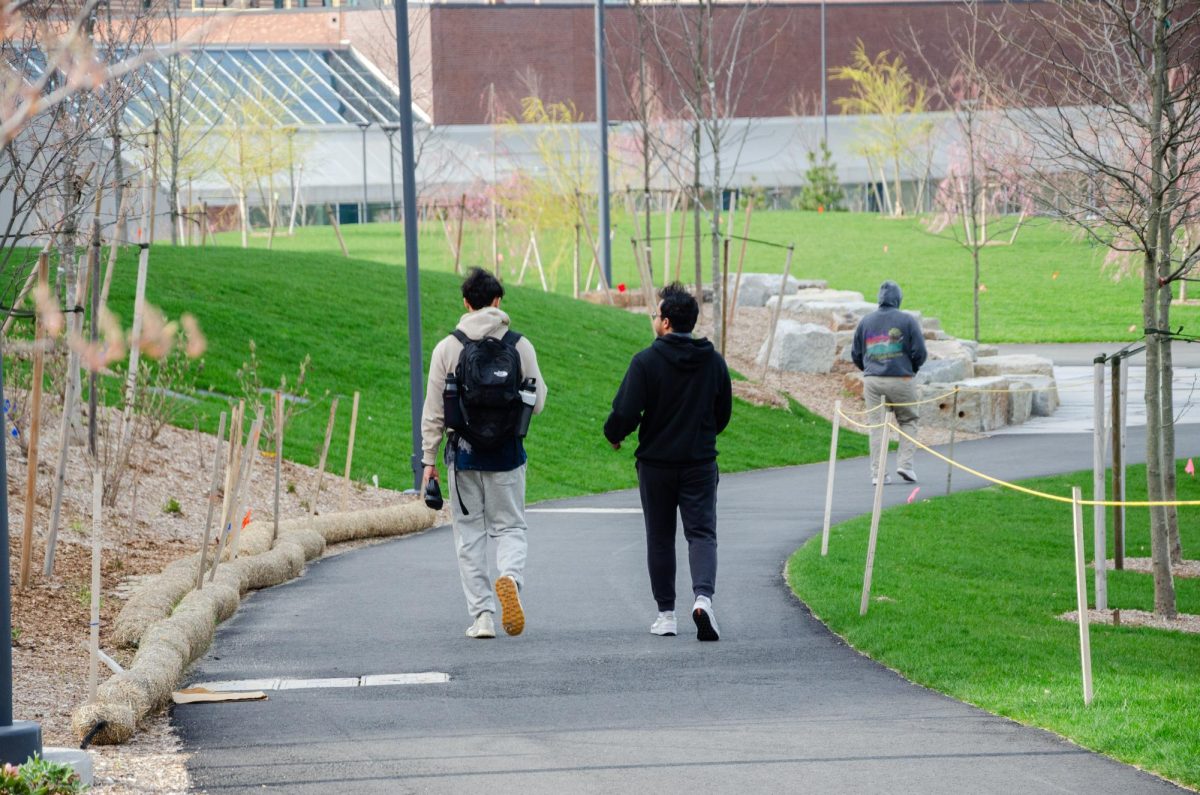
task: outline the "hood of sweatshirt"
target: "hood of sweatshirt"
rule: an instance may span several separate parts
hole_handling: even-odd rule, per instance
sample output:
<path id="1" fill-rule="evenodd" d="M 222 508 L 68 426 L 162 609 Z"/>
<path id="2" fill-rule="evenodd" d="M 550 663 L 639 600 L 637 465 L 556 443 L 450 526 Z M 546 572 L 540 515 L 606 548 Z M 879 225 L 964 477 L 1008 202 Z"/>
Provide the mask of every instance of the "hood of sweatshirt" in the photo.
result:
<path id="1" fill-rule="evenodd" d="M 890 280 L 886 280 L 880 285 L 878 296 L 878 303 L 880 307 L 884 307 L 899 308 L 902 301 L 902 291 L 898 284 Z"/>
<path id="2" fill-rule="evenodd" d="M 456 327 L 473 340 L 477 340 L 487 336 L 501 337 L 510 328 L 510 317 L 497 307 L 487 307 L 462 315 Z"/>
<path id="3" fill-rule="evenodd" d="M 678 334 L 667 334 L 656 338 L 650 348 L 676 368 L 687 371 L 694 370 L 709 361 L 716 351 L 711 342 L 705 338 L 694 338 Z"/>

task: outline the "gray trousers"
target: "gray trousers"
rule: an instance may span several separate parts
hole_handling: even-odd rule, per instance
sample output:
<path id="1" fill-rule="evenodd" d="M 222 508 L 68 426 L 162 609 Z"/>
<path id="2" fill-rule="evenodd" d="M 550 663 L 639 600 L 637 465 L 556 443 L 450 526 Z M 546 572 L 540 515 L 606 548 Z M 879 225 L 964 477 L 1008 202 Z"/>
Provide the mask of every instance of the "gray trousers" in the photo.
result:
<path id="1" fill-rule="evenodd" d="M 913 378 L 866 376 L 864 380 L 864 402 L 869 412 L 869 422 L 873 425 L 882 423 L 885 415 L 878 407 L 881 401 L 889 403 L 915 403 L 918 398 Z M 919 406 L 903 405 L 891 407 L 896 417 L 897 424 L 904 433 L 915 437 L 918 428 Z M 916 444 L 901 437 L 898 446 L 897 469 L 912 470 Z M 873 428 L 870 433 L 870 446 L 873 478 L 877 471 L 880 444 L 882 439 L 882 428 Z M 895 432 L 890 435 L 895 438 Z"/>
<path id="2" fill-rule="evenodd" d="M 454 538 L 460 575 L 469 613 L 474 618 L 485 612 L 496 612 L 492 581 L 489 574 L 487 555 L 488 537 L 495 540 L 495 561 L 499 576 L 512 575 L 519 588 L 523 586 L 523 572 L 526 560 L 525 483 L 526 465 L 513 470 L 498 472 L 471 470 L 456 471 L 452 465 L 448 471 L 448 491 L 446 498 L 451 504 Z M 468 513 L 462 514 L 464 505 Z"/>

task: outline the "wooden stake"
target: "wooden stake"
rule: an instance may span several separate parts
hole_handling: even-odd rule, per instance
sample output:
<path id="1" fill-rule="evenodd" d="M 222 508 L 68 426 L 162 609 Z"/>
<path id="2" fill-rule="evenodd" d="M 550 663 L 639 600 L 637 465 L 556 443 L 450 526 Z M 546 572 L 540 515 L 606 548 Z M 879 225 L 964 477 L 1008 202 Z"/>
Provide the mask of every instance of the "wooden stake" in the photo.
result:
<path id="1" fill-rule="evenodd" d="M 283 393 L 277 390 L 275 394 L 275 414 L 274 418 L 275 454 L 274 513 L 273 528 L 271 546 L 273 547 L 275 541 L 278 537 L 280 505 L 281 472 L 283 433 Z"/>
<path id="2" fill-rule="evenodd" d="M 22 303 L 32 290 L 38 275 L 36 266 L 30 272 L 22 288 L 13 301 L 12 306 L 17 307 Z M 2 329 L 0 329 L 0 336 L 7 337 L 10 329 L 16 319 L 16 314 L 10 314 L 4 322 Z"/>
<path id="3" fill-rule="evenodd" d="M 664 283 L 670 282 L 671 266 L 671 244 L 672 240 L 671 233 L 672 218 L 674 209 L 677 199 L 677 194 L 672 194 L 669 201 L 666 205 L 664 215 L 664 262 L 663 275 Z"/>
<path id="4" fill-rule="evenodd" d="M 1121 403 L 1120 399 L 1121 383 L 1121 359 L 1115 357 L 1112 361 L 1111 384 L 1111 407 L 1110 411 L 1111 425 L 1112 494 L 1117 495 L 1123 492 L 1123 477 L 1122 448 L 1120 439 L 1121 417 Z M 1114 510 L 1113 520 L 1114 530 L 1114 566 L 1116 570 L 1124 570 L 1124 514 L 1118 509 Z M 1174 462 L 1168 462 L 1168 466 L 1174 466 Z"/>
<path id="5" fill-rule="evenodd" d="M 638 271 L 641 284 L 648 310 L 654 307 L 654 300 L 653 287 L 648 282 L 648 278 L 638 245 L 637 239 L 631 237 L 630 239 L 633 250 L 634 261 Z"/>
<path id="6" fill-rule="evenodd" d="M 52 576 L 61 509 L 69 447 L 73 423 L 82 385 L 79 373 L 79 353 L 72 349 L 68 355 L 67 382 L 64 397 L 64 404 L 60 432 L 60 445 L 52 498 L 51 512 L 45 548 L 43 575 L 48 578 Z M 80 269 L 74 292 L 74 302 L 78 307 L 86 304 L 87 287 L 91 280 L 91 273 L 98 265 L 100 242 L 99 220 L 94 218 L 91 244 L 88 252 L 86 268 Z M 83 317 L 77 312 L 72 314 L 69 323 L 74 333 L 82 333 Z"/>
<path id="7" fill-rule="evenodd" d="M 822 558 L 827 555 L 830 535 L 831 517 L 836 463 L 841 412 L 841 400 L 836 400 L 833 413 L 829 463 L 828 469 L 826 498 L 822 530 L 821 553 Z"/>
<path id="8" fill-rule="evenodd" d="M 573 269 L 572 267 L 573 279 L 573 297 L 579 300 L 580 294 L 581 265 L 579 252 L 580 244 L 580 225 L 577 221 L 574 226 Z"/>
<path id="9" fill-rule="evenodd" d="M 156 204 L 158 187 L 160 126 L 158 117 L 154 120 L 150 188 L 149 225 L 147 243 L 153 243 L 154 239 L 156 216 Z"/>
<path id="10" fill-rule="evenodd" d="M 130 355 L 126 380 L 124 402 L 118 451 L 128 451 L 134 422 L 133 413 L 137 392 L 142 328 L 145 310 L 145 295 L 150 245 L 143 242 L 140 246 L 138 270 L 135 292 L 135 306 L 130 341 Z"/>
<path id="11" fill-rule="evenodd" d="M 1083 693 L 1085 705 L 1090 705 L 1093 699 L 1093 688 L 1090 643 L 1088 602 L 1081 495 L 1081 490 L 1077 486 L 1072 488 L 1072 497 L 1077 604 L 1079 623 Z"/>
<path id="12" fill-rule="evenodd" d="M 331 404 L 329 417 L 322 450 L 319 460 L 317 479 L 316 485 L 310 506 L 310 516 L 315 516 L 317 511 L 317 504 L 320 492 L 333 430 L 339 398 L 335 396 Z"/>
<path id="13" fill-rule="evenodd" d="M 735 321 L 741 279 L 748 241 L 753 204 L 752 200 L 747 202 L 746 213 L 736 273 L 733 298 L 729 316 L 729 326 L 733 325 Z"/>
<path id="14" fill-rule="evenodd" d="M 39 312 L 35 322 L 34 355 L 31 395 L 30 399 L 31 415 L 28 445 L 28 469 L 23 526 L 19 587 L 22 591 L 27 587 L 30 576 L 36 489 L 38 453 L 44 361 L 43 343 L 45 334 L 44 324 Z M 44 250 L 39 254 L 37 267 L 39 287 L 48 291 L 48 253 Z"/>
<path id="15" fill-rule="evenodd" d="M 956 435 L 958 415 L 959 393 L 959 387 L 956 386 L 953 391 L 952 410 L 952 417 L 950 426 L 949 455 L 950 460 L 954 461 L 954 447 L 956 439 Z M 953 464 L 947 463 L 946 495 L 950 495 L 952 484 L 952 477 L 954 469 Z"/>
<path id="16" fill-rule="evenodd" d="M 349 255 L 340 229 L 340 225 L 335 211 L 331 204 L 326 203 L 326 207 L 328 216 L 330 220 L 338 242 L 342 252 L 345 257 L 349 257 Z"/>
<path id="17" fill-rule="evenodd" d="M 200 205 L 201 213 L 201 217 L 200 221 L 201 225 L 201 239 L 200 244 L 202 248 L 208 244 L 209 232 L 209 221 L 208 206 L 206 201 L 202 201 Z"/>
<path id="18" fill-rule="evenodd" d="M 1104 366 L 1099 356 L 1093 363 L 1093 499 L 1098 502 L 1105 500 L 1105 445 Z M 1106 542 L 1106 507 L 1098 504 L 1093 507 L 1094 567 L 1094 582 L 1097 609 L 1107 608 L 1106 579 L 1106 565 L 1107 561 Z"/>
<path id="19" fill-rule="evenodd" d="M 110 246 L 100 299 L 100 306 L 106 306 L 110 290 L 114 268 L 121 244 L 125 242 L 117 238 L 118 231 L 125 226 L 126 212 L 127 212 L 125 203 L 126 197 L 123 192 L 121 206 L 118 211 L 116 226 L 110 242 Z"/>
<path id="20" fill-rule="evenodd" d="M 208 507 L 196 578 L 196 590 L 201 590 L 203 586 L 203 575 L 207 561 L 207 554 L 211 536 L 212 521 L 216 502 L 216 493 L 221 467 L 222 444 L 226 427 L 227 413 L 221 411 L 214 455 L 212 476 L 207 497 Z"/>
<path id="21" fill-rule="evenodd" d="M 454 245 L 454 272 L 456 275 L 461 273 L 461 261 L 463 230 L 465 223 L 465 218 L 466 194 L 464 193 L 460 197 L 458 224 L 455 247 Z"/>
<path id="22" fill-rule="evenodd" d="M 728 264 L 730 239 L 726 236 L 722 242 L 722 256 L 720 294 L 722 313 L 720 320 L 720 353 L 724 356 L 727 348 L 728 326 Z M 717 322 L 714 318 L 714 327 Z"/>
<path id="23" fill-rule="evenodd" d="M 89 701 L 94 704 L 97 699 L 99 662 L 99 642 L 100 620 L 102 505 L 103 481 L 99 460 L 92 458 L 92 547 L 90 599 L 90 646 L 91 650 L 89 662 Z"/>
<path id="24" fill-rule="evenodd" d="M 784 296 L 792 262 L 794 250 L 794 244 L 789 244 L 787 251 L 786 260 L 777 303 L 772 319 L 768 334 L 767 349 L 762 371 L 759 382 L 765 381 L 777 326 L 782 309 Z"/>
<path id="25" fill-rule="evenodd" d="M 348 494 L 350 486 L 350 478 L 355 439 L 360 393 L 356 391 L 353 397 L 352 411 L 348 446 L 346 458 L 344 478 L 340 501 L 340 510 L 345 511 L 347 506 Z"/>
<path id="26" fill-rule="evenodd" d="M 886 475 L 887 455 L 891 426 L 885 413 L 880 454 L 876 469 L 876 481 L 873 508 L 868 547 L 860 605 L 860 616 L 865 616 L 868 611 L 872 576 L 878 536 L 878 532 L 882 505 L 882 496 Z"/>
<path id="27" fill-rule="evenodd" d="M 235 408 L 230 428 L 229 444 L 224 485 L 221 515 L 221 521 L 218 532 L 217 545 L 212 565 L 209 571 L 209 582 L 212 582 L 232 530 L 232 516 L 235 509 L 235 495 L 237 476 L 240 469 L 245 406 L 244 400 Z"/>
<path id="28" fill-rule="evenodd" d="M 257 409 L 255 421 L 251 429 L 250 437 L 245 449 L 241 468 L 242 474 L 235 492 L 236 498 L 236 510 L 233 516 L 232 531 L 231 559 L 235 559 L 238 555 L 243 512 L 247 502 L 245 495 L 251 482 L 255 465 L 259 456 L 258 451 L 260 438 L 264 420 L 264 413 L 261 404 Z"/>
<path id="29" fill-rule="evenodd" d="M 681 221 L 678 246 L 676 258 L 675 282 L 680 282 L 681 276 L 683 257 L 684 243 L 687 236 L 688 212 L 689 197 L 686 193 L 681 191 L 681 198 L 682 202 L 681 213 Z"/>

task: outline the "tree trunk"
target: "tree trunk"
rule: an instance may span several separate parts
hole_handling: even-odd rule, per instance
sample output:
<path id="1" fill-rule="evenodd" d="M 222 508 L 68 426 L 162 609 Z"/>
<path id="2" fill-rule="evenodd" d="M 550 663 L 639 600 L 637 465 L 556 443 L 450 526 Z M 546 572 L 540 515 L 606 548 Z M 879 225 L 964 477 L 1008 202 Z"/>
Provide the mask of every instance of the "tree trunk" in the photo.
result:
<path id="1" fill-rule="evenodd" d="M 1159 263 L 1164 249 L 1169 250 L 1169 241 L 1162 239 L 1162 215 L 1165 211 L 1163 177 L 1166 156 L 1162 126 L 1165 106 L 1166 80 L 1166 45 L 1163 21 L 1167 15 L 1167 0 L 1156 0 L 1155 15 L 1150 141 L 1151 153 L 1151 184 L 1146 255 L 1143 265 L 1143 320 L 1146 329 L 1161 329 L 1158 307 L 1159 291 Z M 1165 497 L 1163 485 L 1163 439 L 1164 429 L 1162 395 L 1162 335 L 1149 330 L 1146 334 L 1146 381 L 1145 400 L 1147 416 L 1146 437 L 1147 494 L 1150 501 L 1162 501 Z M 1175 591 L 1170 566 L 1168 529 L 1165 508 L 1150 508 L 1152 568 L 1155 589 L 1155 615 L 1173 619 L 1177 613 Z"/>
<path id="2" fill-rule="evenodd" d="M 1162 471 L 1164 500 L 1171 501 L 1177 500 L 1177 479 L 1173 387 L 1173 361 L 1172 342 L 1170 337 L 1163 337 L 1160 364 L 1160 401 L 1162 408 Z M 1182 563 L 1182 550 L 1179 530 L 1178 509 L 1174 506 L 1165 506 L 1164 510 L 1167 529 L 1169 558 L 1172 564 Z M 1163 252 L 1160 258 L 1159 276 L 1164 279 L 1169 278 L 1171 269 L 1171 245 L 1174 238 L 1169 213 L 1164 211 L 1161 238 Z M 1159 328 L 1170 329 L 1171 283 L 1164 283 L 1159 289 Z"/>

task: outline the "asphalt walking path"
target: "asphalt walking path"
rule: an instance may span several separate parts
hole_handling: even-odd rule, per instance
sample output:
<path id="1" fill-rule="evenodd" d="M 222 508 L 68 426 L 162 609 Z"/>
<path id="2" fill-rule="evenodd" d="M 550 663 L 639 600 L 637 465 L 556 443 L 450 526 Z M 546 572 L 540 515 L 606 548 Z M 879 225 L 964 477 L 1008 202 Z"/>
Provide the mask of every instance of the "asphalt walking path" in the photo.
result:
<path id="1" fill-rule="evenodd" d="M 720 567 L 714 604 L 722 635 L 719 643 L 699 643 L 687 612 L 690 604 L 685 545 L 679 542 L 680 636 L 661 638 L 647 632 L 655 613 L 645 569 L 644 534 L 635 490 L 539 504 L 530 511 L 525 634 L 480 642 L 463 637 L 468 624 L 448 527 L 313 562 L 299 580 L 249 596 L 190 674 L 188 682 L 274 678 L 350 678 L 376 674 L 443 672 L 450 680 L 434 684 L 275 690 L 265 702 L 186 705 L 173 710 L 196 788 L 212 792 L 523 792 L 1007 792 L 1144 793 L 1178 791 L 1173 785 L 1043 732 L 1013 723 L 915 685 L 853 651 L 811 616 L 789 590 L 781 574 L 788 555 L 821 528 L 827 469 L 816 465 L 722 476 L 719 494 Z M 1090 435 L 1004 435 L 957 445 L 955 458 L 982 471 L 1010 480 L 1088 468 L 1092 462 Z M 834 522 L 871 510 L 868 463 L 858 458 L 838 464 Z M 945 492 L 945 466 L 923 452 L 915 461 L 925 495 Z M 1200 444 L 1200 425 L 1179 427 L 1179 451 Z M 912 488 L 894 483 L 884 490 L 887 505 L 904 503 Z M 954 475 L 954 490 L 978 489 L 984 482 L 962 473 Z M 1144 435 L 1135 427 L 1129 441 L 1130 458 L 1139 459 Z"/>

